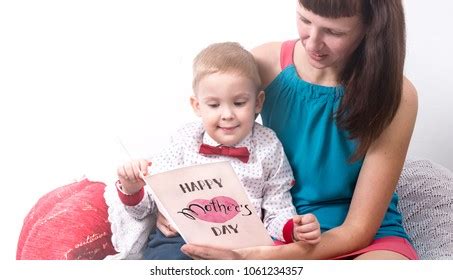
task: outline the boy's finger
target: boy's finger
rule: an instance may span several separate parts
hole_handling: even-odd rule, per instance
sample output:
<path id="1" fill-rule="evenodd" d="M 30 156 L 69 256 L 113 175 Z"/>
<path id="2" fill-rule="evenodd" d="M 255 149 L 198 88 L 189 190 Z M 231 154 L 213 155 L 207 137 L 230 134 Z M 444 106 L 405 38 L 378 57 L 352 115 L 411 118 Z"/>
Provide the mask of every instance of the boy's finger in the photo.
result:
<path id="1" fill-rule="evenodd" d="M 304 224 L 298 227 L 297 227 L 296 231 L 298 232 L 305 233 L 315 231 L 318 229 L 318 225 L 315 223 L 310 223 L 308 224 Z"/>
<path id="2" fill-rule="evenodd" d="M 117 175 L 120 177 L 125 178 L 124 166 L 123 168 L 123 166 L 119 166 L 117 169 Z"/>
<path id="3" fill-rule="evenodd" d="M 139 171 L 139 167 L 137 167 L 137 164 L 134 160 L 132 163 L 131 161 L 130 168 L 131 171 L 130 175 L 131 179 L 135 182 L 137 181 L 137 178 L 136 173 L 137 175 Z"/>
<path id="4" fill-rule="evenodd" d="M 142 173 L 144 176 L 144 174 L 147 169 L 148 168 L 143 168 L 143 164 L 144 165 L 142 161 L 136 161 L 134 164 L 134 175 L 137 181 L 142 181 Z"/>
<path id="5" fill-rule="evenodd" d="M 320 236 L 319 232 L 307 232 L 309 233 L 298 234 L 298 236 L 300 239 L 307 240 L 316 240 Z"/>
<path id="6" fill-rule="evenodd" d="M 302 224 L 306 224 L 311 223 L 315 221 L 316 221 L 316 219 L 314 215 L 312 214 L 306 214 L 301 217 L 302 223 Z"/>
<path id="7" fill-rule="evenodd" d="M 301 218 L 301 216 L 297 215 L 293 217 L 293 222 L 294 224 L 299 225 L 302 223 Z"/>
<path id="8" fill-rule="evenodd" d="M 129 181 L 134 178 L 131 178 L 133 174 L 133 172 L 131 168 L 131 165 L 123 165 L 124 177 L 127 181 Z"/>
<path id="9" fill-rule="evenodd" d="M 148 174 L 148 167 L 152 166 L 151 165 L 151 162 L 145 161 L 147 160 L 143 160 L 140 162 L 141 166 L 141 171 L 143 176 L 149 175 Z"/>
<path id="10" fill-rule="evenodd" d="M 304 234 L 306 239 L 309 240 L 314 240 L 320 237 L 321 235 L 319 231 L 315 231 L 308 233 Z"/>

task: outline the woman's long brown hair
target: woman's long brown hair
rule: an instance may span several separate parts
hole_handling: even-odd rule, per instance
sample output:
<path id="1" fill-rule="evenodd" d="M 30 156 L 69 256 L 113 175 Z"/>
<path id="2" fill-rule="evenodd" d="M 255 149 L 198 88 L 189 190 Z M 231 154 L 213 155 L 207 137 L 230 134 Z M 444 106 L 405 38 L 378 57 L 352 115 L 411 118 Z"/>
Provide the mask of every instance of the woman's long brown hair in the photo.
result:
<path id="1" fill-rule="evenodd" d="M 348 131 L 350 138 L 358 141 L 357 149 L 351 160 L 361 159 L 366 153 L 373 141 L 377 139 L 394 118 L 401 99 L 405 53 L 405 40 L 406 42 L 404 11 L 400 0 L 299 0 L 300 4 L 306 9 L 320 16 L 334 18 L 360 15 L 366 27 L 366 35 L 348 62 L 340 77 L 340 81 L 345 89 L 345 94 L 336 115 L 337 122 L 340 127 Z"/>

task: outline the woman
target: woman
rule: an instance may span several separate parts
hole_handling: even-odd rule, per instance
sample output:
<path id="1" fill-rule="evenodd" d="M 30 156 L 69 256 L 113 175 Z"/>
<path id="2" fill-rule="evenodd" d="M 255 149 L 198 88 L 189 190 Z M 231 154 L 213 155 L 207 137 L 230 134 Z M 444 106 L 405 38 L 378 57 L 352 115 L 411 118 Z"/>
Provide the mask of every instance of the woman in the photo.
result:
<path id="1" fill-rule="evenodd" d="M 299 0 L 297 11 L 297 24 L 300 40 L 281 43 L 269 43 L 255 48 L 253 52 L 260 68 L 260 74 L 265 85 L 266 99 L 262 113 L 263 123 L 274 130 L 282 142 L 295 175 L 296 185 L 292 190 L 293 200 L 299 214 L 312 213 L 318 217 L 323 232 L 320 243 L 314 245 L 304 242 L 268 247 L 257 247 L 231 251 L 185 244 L 183 252 L 196 259 L 312 259 L 350 258 L 359 259 L 417 259 L 416 254 L 401 223 L 401 216 L 397 209 L 396 185 L 401 172 L 414 126 L 417 112 L 417 99 L 415 87 L 403 76 L 405 49 L 405 28 L 403 7 L 400 0 Z"/>

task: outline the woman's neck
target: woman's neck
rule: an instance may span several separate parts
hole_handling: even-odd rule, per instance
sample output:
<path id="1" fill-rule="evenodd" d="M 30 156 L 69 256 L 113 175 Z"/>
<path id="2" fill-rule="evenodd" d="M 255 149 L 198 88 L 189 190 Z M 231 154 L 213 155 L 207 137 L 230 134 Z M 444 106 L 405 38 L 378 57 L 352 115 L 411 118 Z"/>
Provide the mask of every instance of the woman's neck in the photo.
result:
<path id="1" fill-rule="evenodd" d="M 294 59 L 294 63 L 298 74 L 300 78 L 310 83 L 316 84 L 324 86 L 338 86 L 340 82 L 339 81 L 339 76 L 340 70 L 335 67 L 328 67 L 320 69 L 313 67 L 310 63 L 308 59 L 308 55 L 306 54 L 305 50 L 299 41 L 295 48 Z"/>

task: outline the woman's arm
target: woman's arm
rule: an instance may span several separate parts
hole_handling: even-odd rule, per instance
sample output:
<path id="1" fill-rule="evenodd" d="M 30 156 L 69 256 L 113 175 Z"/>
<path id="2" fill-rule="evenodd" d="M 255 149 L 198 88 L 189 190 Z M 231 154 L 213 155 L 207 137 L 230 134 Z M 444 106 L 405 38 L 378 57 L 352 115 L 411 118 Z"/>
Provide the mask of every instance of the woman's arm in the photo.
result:
<path id="1" fill-rule="evenodd" d="M 267 246 L 242 249 L 234 252 L 190 245 L 184 245 L 183 250 L 195 258 L 210 259 L 228 258 L 251 259 L 329 259 L 367 246 L 373 239 L 387 210 L 392 195 L 395 190 L 404 162 L 415 123 L 417 111 L 417 96 L 415 87 L 406 79 L 403 85 L 403 92 L 401 102 L 397 112 L 390 125 L 385 129 L 381 135 L 370 147 L 367 153 L 361 170 L 348 214 L 343 224 L 322 234 L 321 242 L 314 246 L 303 242 L 299 242 L 280 246 Z"/>
<path id="2" fill-rule="evenodd" d="M 258 46 L 251 50 L 257 64 L 262 82 L 262 89 L 266 88 L 272 81 L 281 71 L 280 60 L 280 56 L 281 42 L 271 42 Z"/>
<path id="3" fill-rule="evenodd" d="M 388 207 L 391 197 L 395 190 L 406 156 L 407 151 L 415 124 L 418 106 L 416 90 L 409 80 L 404 79 L 403 86 L 403 91 L 400 105 L 394 118 L 390 124 L 370 147 L 367 152 L 358 180 L 349 211 L 344 223 L 346 225 L 355 227 L 360 226 L 363 230 L 362 234 L 359 238 L 360 242 L 364 244 L 371 242 L 380 225 Z"/>

